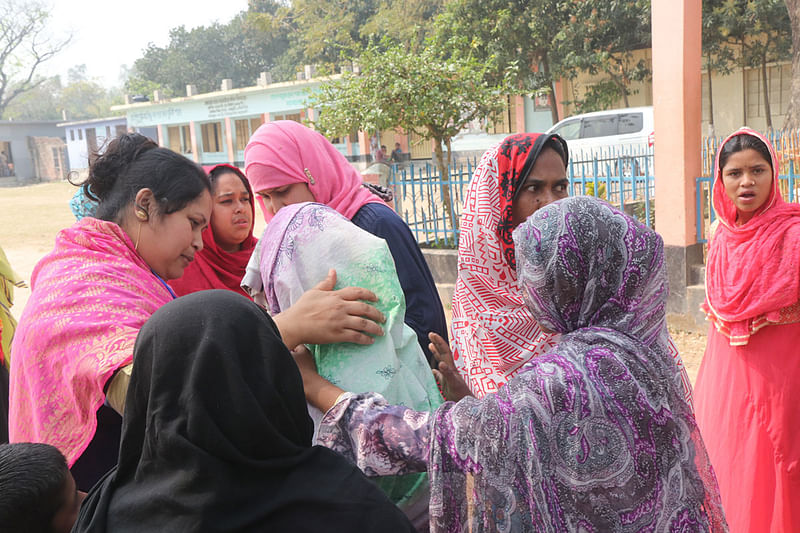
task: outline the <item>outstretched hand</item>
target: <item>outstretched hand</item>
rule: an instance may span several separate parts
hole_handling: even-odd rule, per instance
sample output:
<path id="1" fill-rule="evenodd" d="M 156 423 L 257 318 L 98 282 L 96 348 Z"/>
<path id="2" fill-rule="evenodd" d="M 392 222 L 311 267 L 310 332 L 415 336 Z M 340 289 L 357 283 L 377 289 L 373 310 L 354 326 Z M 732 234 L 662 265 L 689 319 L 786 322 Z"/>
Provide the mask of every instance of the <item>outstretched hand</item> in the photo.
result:
<path id="1" fill-rule="evenodd" d="M 458 401 L 466 396 L 474 396 L 468 386 L 459 373 L 455 366 L 451 350 L 448 344 L 441 336 L 431 331 L 428 336 L 430 340 L 429 349 L 438 363 L 437 369 L 432 370 L 435 378 L 442 390 L 446 400 L 451 401 Z"/>
<path id="2" fill-rule="evenodd" d="M 377 301 L 376 295 L 367 289 L 356 287 L 348 287 L 333 291 L 336 281 L 336 272 L 332 268 L 325 279 L 312 289 L 305 292 L 296 303 L 274 318 L 285 344 L 291 349 L 300 344 L 326 344 L 344 342 L 350 342 L 358 344 L 373 344 L 375 335 L 383 335 L 383 330 L 378 323 L 385 322 L 385 317 L 376 307 L 359 300 Z"/>
<path id="3" fill-rule="evenodd" d="M 312 355 L 305 345 L 299 344 L 291 353 L 300 372 L 307 401 L 312 405 L 324 412 L 328 410 L 335 404 L 336 400 L 344 391 L 340 388 L 334 385 L 318 374 L 317 368 Z"/>

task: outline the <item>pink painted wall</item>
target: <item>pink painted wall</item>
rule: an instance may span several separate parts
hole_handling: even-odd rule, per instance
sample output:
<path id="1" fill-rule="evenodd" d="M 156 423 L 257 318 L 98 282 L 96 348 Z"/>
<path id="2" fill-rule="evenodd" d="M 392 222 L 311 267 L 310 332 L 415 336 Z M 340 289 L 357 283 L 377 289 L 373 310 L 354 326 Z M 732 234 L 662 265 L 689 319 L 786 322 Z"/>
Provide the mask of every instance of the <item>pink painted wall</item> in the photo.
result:
<path id="1" fill-rule="evenodd" d="M 666 245 L 687 246 L 696 242 L 695 178 L 701 175 L 701 2 L 697 0 L 652 0 L 652 29 L 653 93 L 655 133 L 656 227 Z"/>

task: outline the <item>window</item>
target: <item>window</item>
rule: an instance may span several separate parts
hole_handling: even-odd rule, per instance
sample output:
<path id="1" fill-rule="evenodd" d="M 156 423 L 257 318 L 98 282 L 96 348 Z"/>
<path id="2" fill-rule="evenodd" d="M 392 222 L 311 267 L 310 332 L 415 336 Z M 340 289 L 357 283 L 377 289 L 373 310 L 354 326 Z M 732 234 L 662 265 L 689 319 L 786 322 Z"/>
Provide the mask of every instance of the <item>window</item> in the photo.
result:
<path id="1" fill-rule="evenodd" d="M 181 153 L 181 132 L 179 126 L 169 126 L 167 128 L 168 148 L 173 151 L 177 153 Z"/>
<path id="2" fill-rule="evenodd" d="M 70 140 L 73 141 L 75 140 L 75 131 L 74 129 L 70 129 Z"/>
<path id="3" fill-rule="evenodd" d="M 94 128 L 88 128 L 86 131 L 87 146 L 90 152 L 96 152 L 98 148 L 97 138 L 96 136 L 96 132 Z"/>
<path id="4" fill-rule="evenodd" d="M 216 153 L 223 152 L 222 143 L 222 136 L 221 125 L 218 121 L 217 122 L 202 124 L 201 129 L 203 151 L 209 153 Z"/>
<path id="5" fill-rule="evenodd" d="M 582 122 L 581 134 L 580 138 L 589 138 L 616 135 L 618 130 L 618 115 L 606 115 L 602 116 L 588 118 L 584 118 Z"/>
<path id="6" fill-rule="evenodd" d="M 112 137 L 111 136 L 111 130 L 110 126 L 106 126 L 105 128 L 106 132 L 106 138 Z"/>
<path id="7" fill-rule="evenodd" d="M 506 107 L 499 113 L 493 116 L 489 117 L 489 122 L 487 126 L 488 133 L 495 134 L 511 133 L 511 126 L 513 118 L 515 115 L 515 106 L 516 100 L 511 97 L 506 97 L 505 101 Z"/>
<path id="8" fill-rule="evenodd" d="M 83 131 L 82 129 L 78 129 L 78 136 L 79 140 L 83 140 Z"/>
<path id="9" fill-rule="evenodd" d="M 640 132 L 643 127 L 643 118 L 642 113 L 627 113 L 619 115 L 618 134 L 631 134 Z"/>
<path id="10" fill-rule="evenodd" d="M 581 122 L 579 118 L 575 120 L 569 121 L 564 123 L 552 132 L 560 135 L 563 139 L 568 140 L 574 140 L 579 138 L 581 126 Z"/>
<path id="11" fill-rule="evenodd" d="M 274 121 L 281 120 L 292 120 L 296 122 L 301 122 L 301 118 L 300 113 L 290 113 L 292 114 L 274 115 L 270 118 Z"/>
<path id="12" fill-rule="evenodd" d="M 55 176 L 62 178 L 66 175 L 64 167 L 64 154 L 62 150 L 52 146 L 51 150 L 53 161 Z"/>
<path id="13" fill-rule="evenodd" d="M 181 126 L 182 143 L 181 147 L 184 154 L 188 154 L 192 153 L 192 142 L 191 129 L 189 125 Z"/>

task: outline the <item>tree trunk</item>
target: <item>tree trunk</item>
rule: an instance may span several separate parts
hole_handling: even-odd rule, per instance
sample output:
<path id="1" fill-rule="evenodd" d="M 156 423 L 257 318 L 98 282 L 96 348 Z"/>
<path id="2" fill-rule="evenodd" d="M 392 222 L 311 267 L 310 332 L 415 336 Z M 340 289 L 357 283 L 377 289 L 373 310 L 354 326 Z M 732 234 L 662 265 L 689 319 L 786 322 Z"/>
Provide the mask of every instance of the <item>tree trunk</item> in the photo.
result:
<path id="1" fill-rule="evenodd" d="M 792 32 L 792 70 L 791 95 L 784 125 L 784 129 L 800 129 L 800 0 L 784 0 L 788 11 Z"/>
<path id="2" fill-rule="evenodd" d="M 552 79 L 550 70 L 549 61 L 546 54 L 544 54 L 541 59 L 544 74 L 549 81 L 550 89 L 551 92 L 549 101 L 550 105 L 552 123 L 555 124 L 559 121 L 559 117 L 556 98 L 555 81 Z"/>
<path id="3" fill-rule="evenodd" d="M 771 112 L 770 107 L 769 98 L 768 75 L 767 71 L 766 56 L 763 56 L 761 62 L 761 70 L 763 90 L 764 98 L 763 97 L 764 102 L 766 119 L 766 125 L 768 130 L 772 130 Z"/>
<path id="4" fill-rule="evenodd" d="M 709 113 L 709 127 L 708 132 L 709 136 L 714 137 L 715 135 L 714 115 L 713 102 L 712 77 L 712 72 L 710 67 L 711 61 L 710 54 L 707 58 L 708 91 Z"/>
<path id="5" fill-rule="evenodd" d="M 446 216 L 451 222 L 451 227 L 455 228 L 454 220 L 451 205 L 451 192 L 449 180 L 450 139 L 445 140 L 440 138 L 434 138 L 434 153 L 437 165 L 440 175 L 443 208 Z M 444 155 L 442 149 L 442 142 L 446 142 L 448 147 L 448 162 L 444 162 Z"/>

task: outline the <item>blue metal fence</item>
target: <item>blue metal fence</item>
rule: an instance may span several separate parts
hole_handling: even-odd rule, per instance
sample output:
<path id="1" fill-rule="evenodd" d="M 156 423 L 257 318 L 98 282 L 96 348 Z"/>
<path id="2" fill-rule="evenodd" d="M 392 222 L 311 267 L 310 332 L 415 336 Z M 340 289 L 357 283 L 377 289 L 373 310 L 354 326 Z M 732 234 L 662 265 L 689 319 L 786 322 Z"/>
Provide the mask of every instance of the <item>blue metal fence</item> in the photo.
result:
<path id="1" fill-rule="evenodd" d="M 429 162 L 393 166 L 388 185 L 394 190 L 395 208 L 404 219 L 419 243 L 440 247 L 457 247 L 459 231 L 458 224 L 468 185 L 478 162 L 473 159 L 450 167 L 448 180 L 442 180 L 436 166 Z M 599 197 L 620 208 L 652 227 L 654 223 L 654 203 L 655 193 L 652 150 L 637 151 L 630 149 L 619 149 L 578 155 L 572 158 L 568 167 L 569 195 L 587 195 Z M 450 191 L 449 201 L 445 202 L 447 187 Z M 445 207 L 445 203 L 449 206 L 451 217 Z"/>
<path id="2" fill-rule="evenodd" d="M 698 242 L 707 243 L 707 237 L 710 226 L 716 219 L 716 215 L 712 203 L 712 197 L 711 192 L 714 178 L 707 176 L 696 178 L 696 204 L 697 214 L 696 235 Z M 800 181 L 795 171 L 795 165 L 794 161 L 789 161 L 788 168 L 788 172 L 779 176 L 779 185 L 784 199 L 790 202 L 800 202 Z"/>

